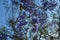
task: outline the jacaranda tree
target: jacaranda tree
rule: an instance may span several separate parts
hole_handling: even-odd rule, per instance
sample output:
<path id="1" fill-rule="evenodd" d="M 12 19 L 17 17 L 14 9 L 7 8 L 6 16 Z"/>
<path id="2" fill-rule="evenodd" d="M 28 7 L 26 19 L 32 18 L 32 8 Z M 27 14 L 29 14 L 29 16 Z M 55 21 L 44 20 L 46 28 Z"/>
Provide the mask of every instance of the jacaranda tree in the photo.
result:
<path id="1" fill-rule="evenodd" d="M 8 2 L 9 1 L 5 0 L 4 3 L 4 5 L 6 9 L 6 13 L 9 14 L 7 22 L 8 26 L 10 26 L 13 30 L 14 33 L 12 39 L 17 40 L 55 40 L 59 39 L 59 37 L 60 33 L 59 35 L 60 29 L 60 23 L 59 18 L 60 20 L 59 15 L 60 17 L 59 4 L 60 6 L 59 2 L 60 2 L 59 0 L 55 1 L 57 0 L 9 0 L 11 1 L 10 8 Z M 9 13 L 10 11 L 10 15 Z M 7 5 L 7 6 L 6 7 L 6 5 Z"/>

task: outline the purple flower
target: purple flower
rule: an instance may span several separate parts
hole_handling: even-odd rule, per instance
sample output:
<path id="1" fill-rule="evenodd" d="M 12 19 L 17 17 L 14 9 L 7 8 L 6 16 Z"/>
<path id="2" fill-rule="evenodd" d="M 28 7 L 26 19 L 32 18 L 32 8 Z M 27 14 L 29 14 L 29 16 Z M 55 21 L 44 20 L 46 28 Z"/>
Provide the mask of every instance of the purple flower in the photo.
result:
<path id="1" fill-rule="evenodd" d="M 58 4 L 54 1 L 48 2 L 50 1 L 46 1 L 44 2 L 43 0 L 43 6 L 44 10 L 48 10 L 46 9 L 53 10 L 57 5 Z"/>
<path id="2" fill-rule="evenodd" d="M 32 18 L 32 19 L 31 23 L 34 24 L 38 22 L 37 19 Z"/>
<path id="3" fill-rule="evenodd" d="M 19 27 L 27 24 L 27 22 L 23 21 L 19 21 L 19 24 L 16 26 Z"/>

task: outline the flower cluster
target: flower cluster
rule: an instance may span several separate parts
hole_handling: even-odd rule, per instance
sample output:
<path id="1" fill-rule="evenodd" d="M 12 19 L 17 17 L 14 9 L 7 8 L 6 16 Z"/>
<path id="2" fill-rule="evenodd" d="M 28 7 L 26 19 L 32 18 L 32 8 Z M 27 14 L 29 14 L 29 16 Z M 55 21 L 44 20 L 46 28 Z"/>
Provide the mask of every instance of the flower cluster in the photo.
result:
<path id="1" fill-rule="evenodd" d="M 19 38 L 26 38 L 26 35 L 29 40 L 35 40 L 33 38 L 36 37 L 37 40 L 39 40 L 40 38 L 41 33 L 39 33 L 39 30 L 40 32 L 42 31 L 44 33 L 45 30 L 49 33 L 47 35 L 50 35 L 53 36 L 55 32 L 55 34 L 58 28 L 58 25 L 57 24 L 58 22 L 57 21 L 58 19 L 57 20 L 54 18 L 53 17 L 57 17 L 53 15 L 56 15 L 56 13 L 53 12 L 57 5 L 57 3 L 55 1 L 45 1 L 45 0 L 44 1 L 41 1 L 42 4 L 42 6 L 40 7 L 36 5 L 36 3 L 33 2 L 37 0 L 34 0 L 32 1 L 32 0 L 21 0 L 20 2 L 22 3 L 20 3 L 20 9 L 22 9 L 22 10 L 20 10 L 21 11 L 19 16 L 18 19 L 19 20 L 15 27 L 17 31 L 17 33 L 16 33 Z M 40 31 L 40 29 L 44 29 Z M 45 29 L 45 28 L 47 28 Z M 58 16 L 57 16 L 58 17 Z M 53 28 L 54 28 L 54 29 Z M 57 28 L 57 29 L 56 29 Z M 53 34 L 53 35 L 52 35 Z M 56 34 L 55 35 L 56 35 Z"/>

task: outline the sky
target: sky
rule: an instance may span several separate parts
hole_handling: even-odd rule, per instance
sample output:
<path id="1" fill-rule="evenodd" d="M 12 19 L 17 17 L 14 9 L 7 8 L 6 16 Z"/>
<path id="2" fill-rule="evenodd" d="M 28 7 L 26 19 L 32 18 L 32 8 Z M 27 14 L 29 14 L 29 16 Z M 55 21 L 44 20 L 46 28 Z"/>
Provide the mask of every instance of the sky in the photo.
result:
<path id="1" fill-rule="evenodd" d="M 6 11 L 3 4 L 3 0 L 0 0 L 0 26 L 5 24 L 7 22 L 5 20 L 6 16 L 5 15 Z"/>
<path id="2" fill-rule="evenodd" d="M 12 35 L 14 33 L 12 29 L 10 28 L 12 27 L 8 27 L 6 22 L 8 22 L 6 20 L 8 15 L 7 14 L 6 9 L 3 4 L 3 0 L 0 0 L 0 27 L 1 29 L 2 25 L 6 26 L 6 28 L 10 30 L 9 31 Z M 10 4 L 12 2 L 10 0 L 7 2 L 11 2 L 7 4 Z M 10 13 L 10 12 L 9 11 L 9 13 Z"/>
<path id="3" fill-rule="evenodd" d="M 12 11 L 11 8 L 10 9 L 6 8 L 8 9 L 8 13 L 5 7 L 7 5 L 2 4 L 5 3 L 3 2 L 7 0 L 1 0 L 0 0 L 0 28 L 2 25 L 6 25 L 7 20 L 6 22 L 8 16 L 11 15 L 11 12 L 9 11 Z M 8 0 L 8 2 L 6 4 L 9 6 L 7 7 L 11 7 L 11 0 Z M 8 15 L 8 14 L 9 14 L 10 15 Z"/>

